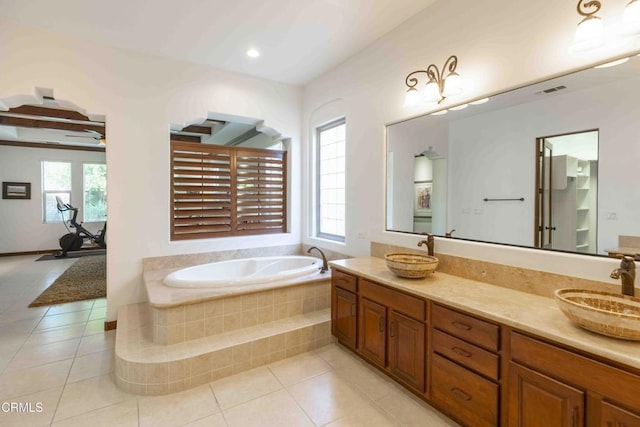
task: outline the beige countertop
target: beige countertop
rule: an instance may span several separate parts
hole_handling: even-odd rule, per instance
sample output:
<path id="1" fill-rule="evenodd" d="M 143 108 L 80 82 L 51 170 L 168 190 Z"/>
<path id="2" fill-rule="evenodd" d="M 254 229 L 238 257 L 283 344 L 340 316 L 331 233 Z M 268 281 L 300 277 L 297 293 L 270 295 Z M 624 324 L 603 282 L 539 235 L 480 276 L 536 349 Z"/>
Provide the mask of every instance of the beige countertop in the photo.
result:
<path id="1" fill-rule="evenodd" d="M 640 370 L 640 342 L 620 340 L 592 333 L 572 324 L 560 310 L 553 299 L 442 273 L 438 271 L 424 279 L 403 279 L 388 271 L 384 259 L 372 257 L 362 257 L 329 262 L 331 266 L 337 269 L 446 305 L 562 344 Z"/>
<path id="2" fill-rule="evenodd" d="M 615 255 L 617 254 L 633 256 L 637 258 L 637 255 L 640 254 L 640 248 L 634 247 L 629 247 L 619 246 L 621 247 L 617 247 L 605 249 L 606 253 Z"/>

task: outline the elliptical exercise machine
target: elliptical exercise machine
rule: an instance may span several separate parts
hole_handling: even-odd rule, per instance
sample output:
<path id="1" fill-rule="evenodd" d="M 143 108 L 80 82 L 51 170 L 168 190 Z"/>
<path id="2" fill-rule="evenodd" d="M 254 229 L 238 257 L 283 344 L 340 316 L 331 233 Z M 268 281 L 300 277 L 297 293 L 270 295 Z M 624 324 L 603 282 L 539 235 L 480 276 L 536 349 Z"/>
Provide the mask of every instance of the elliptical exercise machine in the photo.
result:
<path id="1" fill-rule="evenodd" d="M 77 251 L 83 246 L 85 238 L 89 240 L 94 244 L 101 248 L 106 249 L 106 230 L 107 226 L 106 221 L 103 228 L 96 234 L 92 233 L 81 225 L 83 224 L 76 221 L 79 209 L 67 203 L 63 203 L 60 197 L 56 196 L 57 206 L 58 211 L 63 215 L 63 222 L 69 233 L 65 234 L 59 239 L 59 243 L 62 250 L 54 255 L 56 257 L 66 257 L 68 251 Z M 73 216 L 68 220 L 69 226 L 66 225 L 63 212 L 71 211 Z"/>

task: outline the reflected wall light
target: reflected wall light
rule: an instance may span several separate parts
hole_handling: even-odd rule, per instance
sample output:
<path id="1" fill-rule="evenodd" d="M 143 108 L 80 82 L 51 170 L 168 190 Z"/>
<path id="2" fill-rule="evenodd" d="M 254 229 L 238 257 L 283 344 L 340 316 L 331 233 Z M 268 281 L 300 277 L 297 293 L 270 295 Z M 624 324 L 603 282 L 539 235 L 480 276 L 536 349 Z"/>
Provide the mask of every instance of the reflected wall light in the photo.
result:
<path id="1" fill-rule="evenodd" d="M 405 106 L 409 107 L 419 105 L 423 103 L 441 103 L 448 97 L 458 95 L 463 93 L 462 78 L 455 72 L 458 60 L 456 55 L 451 55 L 446 61 L 441 71 L 435 64 L 431 64 L 424 70 L 417 70 L 408 74 L 405 80 L 406 85 L 408 88 L 405 97 Z M 419 74 L 426 74 L 428 79 L 422 91 L 419 91 L 417 87 L 419 81 L 415 76 Z"/>
<path id="2" fill-rule="evenodd" d="M 573 43 L 570 48 L 570 52 L 579 53 L 590 52 L 604 45 L 605 41 L 605 27 L 602 19 L 595 15 L 602 7 L 601 1 L 595 0 L 579 0 L 576 8 L 579 15 L 583 17 L 577 26 Z M 625 36 L 634 36 L 640 34 L 640 0 L 632 0 L 627 3 L 624 11 L 621 24 L 616 25 L 617 28 L 621 28 L 620 35 Z"/>

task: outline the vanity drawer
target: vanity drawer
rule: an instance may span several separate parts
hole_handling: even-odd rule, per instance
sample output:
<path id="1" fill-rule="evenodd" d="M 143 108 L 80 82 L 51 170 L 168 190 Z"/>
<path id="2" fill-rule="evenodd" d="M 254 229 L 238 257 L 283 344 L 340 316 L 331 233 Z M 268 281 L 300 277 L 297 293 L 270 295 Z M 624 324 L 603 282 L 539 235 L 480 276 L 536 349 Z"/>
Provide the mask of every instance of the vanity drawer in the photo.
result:
<path id="1" fill-rule="evenodd" d="M 359 281 L 360 295 L 366 298 L 384 305 L 398 312 L 406 315 L 423 322 L 426 318 L 426 303 L 424 300 L 408 295 L 396 290 L 379 285 L 361 278 Z"/>
<path id="2" fill-rule="evenodd" d="M 434 303 L 432 314 L 432 323 L 435 328 L 446 332 L 454 336 L 493 351 L 499 351 L 499 326 L 438 305 Z"/>
<path id="3" fill-rule="evenodd" d="M 344 289 L 357 294 L 357 279 L 356 277 L 346 273 L 344 273 L 338 270 L 332 269 L 332 283 L 333 285 Z"/>
<path id="4" fill-rule="evenodd" d="M 433 346 L 433 350 L 441 355 L 493 380 L 498 380 L 499 364 L 499 356 L 465 341 L 461 340 L 441 331 L 434 330 L 432 340 Z"/>
<path id="5" fill-rule="evenodd" d="M 432 360 L 431 383 L 431 398 L 446 411 L 467 425 L 474 426 L 498 426 L 498 385 L 477 375 L 466 369 L 434 353 Z"/>

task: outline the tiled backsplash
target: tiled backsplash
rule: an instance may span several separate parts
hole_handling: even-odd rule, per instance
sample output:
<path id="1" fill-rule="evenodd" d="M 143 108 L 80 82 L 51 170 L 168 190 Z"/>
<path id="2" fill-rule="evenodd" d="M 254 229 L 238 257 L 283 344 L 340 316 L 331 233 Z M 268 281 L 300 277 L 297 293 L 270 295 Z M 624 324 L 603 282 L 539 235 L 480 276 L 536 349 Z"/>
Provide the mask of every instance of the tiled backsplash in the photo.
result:
<path id="1" fill-rule="evenodd" d="M 436 251 L 435 256 L 440 260 L 436 272 L 440 272 L 470 279 L 546 297 L 554 297 L 553 293 L 556 289 L 567 288 L 577 288 L 598 290 L 615 293 L 621 292 L 619 286 L 607 283 L 541 271 L 482 261 L 445 254 L 441 254 Z M 427 253 L 417 248 L 409 248 L 376 242 L 371 242 L 371 256 L 381 258 L 388 252 L 407 252 L 421 254 Z"/>

